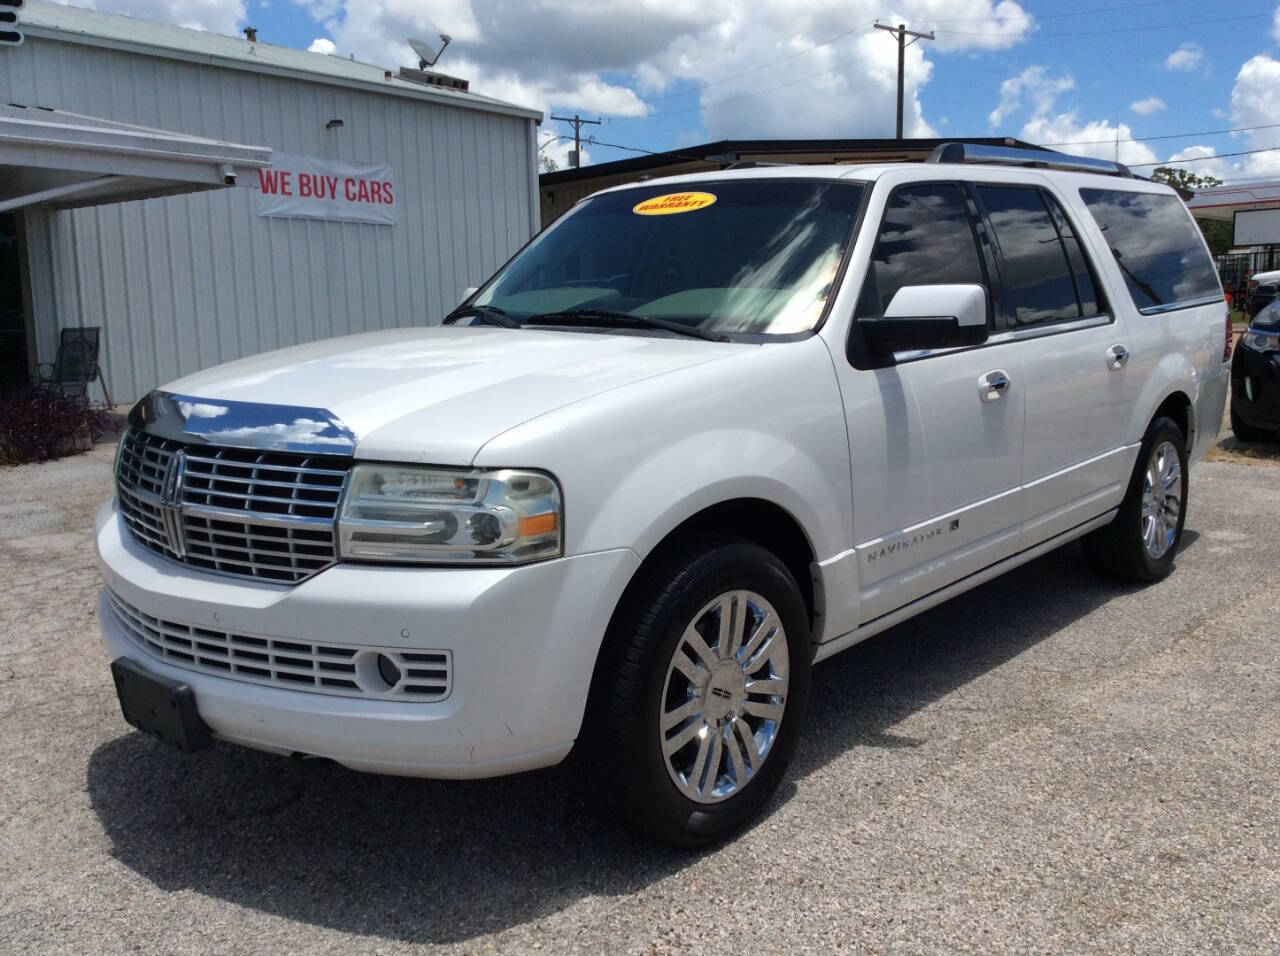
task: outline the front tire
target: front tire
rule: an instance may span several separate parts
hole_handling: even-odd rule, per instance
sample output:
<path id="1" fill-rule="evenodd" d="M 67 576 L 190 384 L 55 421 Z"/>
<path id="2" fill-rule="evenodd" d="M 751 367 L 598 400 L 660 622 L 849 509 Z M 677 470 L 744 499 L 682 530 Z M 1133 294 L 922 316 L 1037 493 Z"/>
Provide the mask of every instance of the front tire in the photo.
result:
<path id="1" fill-rule="evenodd" d="M 1238 440 L 1246 443 L 1263 442 L 1275 437 L 1274 434 L 1247 424 L 1238 414 L 1233 401 L 1230 410 L 1230 423 L 1232 431 Z"/>
<path id="2" fill-rule="evenodd" d="M 807 608 L 792 574 L 776 556 L 751 542 L 708 534 L 654 556 L 621 602 L 607 635 L 589 703 L 582 739 L 585 768 L 593 791 L 629 824 L 665 842 L 684 847 L 704 846 L 722 839 L 749 823 L 779 784 L 793 755 L 807 708 L 811 656 Z"/>
<path id="3" fill-rule="evenodd" d="M 1148 583 L 1163 579 L 1172 571 L 1174 557 L 1181 542 L 1189 487 L 1186 439 L 1181 429 L 1171 418 L 1159 417 L 1151 423 L 1143 440 L 1129 485 L 1116 517 L 1110 524 L 1086 536 L 1083 543 L 1086 554 L 1095 566 L 1108 575 L 1127 582 Z"/>

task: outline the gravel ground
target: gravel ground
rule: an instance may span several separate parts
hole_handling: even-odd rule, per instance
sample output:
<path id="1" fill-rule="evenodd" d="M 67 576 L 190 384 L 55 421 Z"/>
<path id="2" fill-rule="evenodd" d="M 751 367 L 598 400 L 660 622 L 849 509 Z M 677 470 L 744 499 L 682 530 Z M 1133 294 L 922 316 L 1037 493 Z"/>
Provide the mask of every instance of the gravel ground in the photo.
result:
<path id="1" fill-rule="evenodd" d="M 0 604 L 0 938 L 3 952 L 396 952 L 430 944 L 457 951 L 716 952 L 827 950 L 1280 951 L 1280 677 L 1275 650 L 1280 631 L 1280 473 L 1273 456 L 1238 460 L 1229 447 L 1195 469 L 1185 550 L 1171 579 L 1145 590 L 1118 588 L 1093 576 L 1069 546 L 818 666 L 810 722 L 789 779 L 758 826 L 721 848 L 692 856 L 649 845 L 595 818 L 579 795 L 574 765 L 492 782 L 449 783 L 363 776 L 323 763 L 300 764 L 222 745 L 187 758 L 130 731 L 119 716 L 95 622 L 96 581 L 90 542 L 91 514 L 109 493 L 110 446 L 74 459 L 0 471 L 0 574 L 7 583 Z"/>

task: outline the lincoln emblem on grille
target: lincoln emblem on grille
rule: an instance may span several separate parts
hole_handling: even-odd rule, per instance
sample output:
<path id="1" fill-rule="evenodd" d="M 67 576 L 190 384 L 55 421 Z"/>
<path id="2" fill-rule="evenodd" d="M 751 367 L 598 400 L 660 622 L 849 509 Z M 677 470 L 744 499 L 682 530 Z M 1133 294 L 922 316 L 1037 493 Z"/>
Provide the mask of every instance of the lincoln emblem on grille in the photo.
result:
<path id="1" fill-rule="evenodd" d="M 185 557 L 185 546 L 182 516 L 182 499 L 186 457 L 185 450 L 180 449 L 171 455 L 167 463 L 161 485 L 161 496 L 160 507 L 168 548 L 179 558 Z"/>

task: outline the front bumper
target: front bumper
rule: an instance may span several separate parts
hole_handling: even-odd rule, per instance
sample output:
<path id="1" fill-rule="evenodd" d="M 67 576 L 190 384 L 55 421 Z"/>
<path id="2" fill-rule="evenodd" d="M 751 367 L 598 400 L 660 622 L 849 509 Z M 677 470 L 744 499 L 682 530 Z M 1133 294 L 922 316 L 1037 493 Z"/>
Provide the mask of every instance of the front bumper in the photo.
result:
<path id="1" fill-rule="evenodd" d="M 485 777 L 556 764 L 568 753 L 578 732 L 599 647 L 615 604 L 640 562 L 632 550 L 607 551 L 513 568 L 419 569 L 339 564 L 292 588 L 197 572 L 144 550 L 129 535 L 111 502 L 97 516 L 96 541 L 103 583 L 128 604 L 156 618 L 242 634 L 352 646 L 394 647 L 405 651 L 447 649 L 453 660 L 452 690 L 446 699 L 430 702 L 362 698 L 267 686 L 203 673 L 176 665 L 143 648 L 116 620 L 103 595 L 99 618 L 110 658 L 127 657 L 156 674 L 187 683 L 193 691 L 200 716 L 217 737 L 261 750 L 328 757 L 355 770 L 432 777 Z"/>
<path id="2" fill-rule="evenodd" d="M 1247 424 L 1256 428 L 1280 430 L 1280 353 L 1261 353 L 1238 343 L 1231 368 L 1232 406 L 1237 416 Z"/>

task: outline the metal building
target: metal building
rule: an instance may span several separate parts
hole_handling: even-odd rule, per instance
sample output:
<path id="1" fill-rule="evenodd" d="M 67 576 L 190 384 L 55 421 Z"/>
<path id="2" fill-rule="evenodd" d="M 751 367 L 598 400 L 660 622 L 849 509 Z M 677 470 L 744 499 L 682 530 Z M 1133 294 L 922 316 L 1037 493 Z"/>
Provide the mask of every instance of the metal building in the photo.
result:
<path id="1" fill-rule="evenodd" d="M 53 359 L 60 327 L 103 326 L 102 366 L 117 402 L 137 397 L 158 383 L 212 364 L 294 343 L 359 331 L 438 322 L 469 286 L 478 284 L 533 234 L 539 222 L 536 155 L 537 111 L 404 76 L 366 63 L 86 10 L 32 2 L 22 10 L 23 44 L 0 48 L 0 103 L 82 114 L 82 126 L 127 124 L 271 150 L 273 169 L 242 171 L 234 188 L 80 208 L 70 199 L 30 204 L 0 215 L 0 348 L 24 372 Z M 272 177 L 296 163 L 295 179 Z"/>

